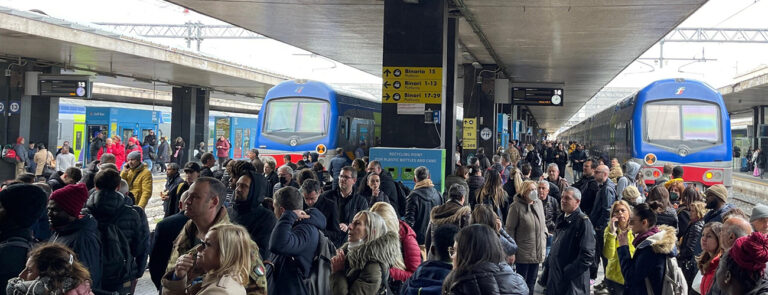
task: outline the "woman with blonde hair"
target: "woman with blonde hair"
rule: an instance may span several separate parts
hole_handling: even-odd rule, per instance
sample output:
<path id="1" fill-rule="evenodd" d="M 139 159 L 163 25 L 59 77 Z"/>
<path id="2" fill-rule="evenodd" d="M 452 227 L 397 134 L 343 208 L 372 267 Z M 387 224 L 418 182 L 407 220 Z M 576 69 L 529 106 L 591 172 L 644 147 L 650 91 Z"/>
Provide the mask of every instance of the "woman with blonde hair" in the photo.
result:
<path id="1" fill-rule="evenodd" d="M 396 258 L 395 264 L 390 269 L 390 278 L 389 283 L 390 289 L 393 293 L 398 294 L 400 289 L 407 279 L 411 277 L 421 263 L 422 259 L 422 254 L 416 239 L 416 235 L 412 228 L 403 221 L 398 219 L 395 210 L 389 203 L 383 202 L 376 202 L 369 210 L 381 216 L 385 222 L 388 231 L 398 233 L 399 238 L 400 250 Z"/>
<path id="2" fill-rule="evenodd" d="M 538 273 L 539 266 L 544 260 L 546 252 L 546 234 L 547 230 L 543 205 L 538 196 L 537 183 L 533 181 L 527 180 L 521 185 L 521 189 L 514 201 L 510 206 L 507 216 L 505 227 L 507 232 L 514 240 L 517 243 L 518 249 L 515 260 L 516 272 L 524 278 L 531 295 L 532 295 Z M 545 180 L 541 180 L 548 185 L 550 184 Z"/>
<path id="3" fill-rule="evenodd" d="M 635 248 L 633 244 L 634 236 L 628 222 L 631 218 L 632 208 L 628 202 L 623 200 L 620 200 L 613 203 L 611 210 L 609 226 L 604 229 L 604 245 L 602 255 L 607 258 L 608 262 L 606 266 L 605 275 L 605 285 L 609 294 L 620 295 L 624 293 L 624 278 L 621 272 L 621 268 L 617 252 L 619 246 L 618 239 L 618 234 L 623 234 L 627 236 L 630 255 L 634 254 Z"/>
<path id="4" fill-rule="evenodd" d="M 377 214 L 365 209 L 357 213 L 350 224 L 348 230 L 348 241 L 337 251 L 337 255 L 331 259 L 331 281 L 332 294 L 339 294 L 343 295 L 350 294 L 378 294 L 385 290 L 388 278 L 387 270 L 395 264 L 396 258 L 400 252 L 398 233 L 388 230 L 384 219 Z"/>
<path id="5" fill-rule="evenodd" d="M 162 280 L 163 294 L 234 294 L 243 295 L 247 293 L 245 287 L 248 283 L 252 267 L 252 259 L 258 255 L 257 245 L 252 241 L 248 232 L 243 226 L 226 223 L 222 223 L 210 228 L 206 234 L 203 242 L 196 254 L 187 254 L 179 257 L 173 272 L 166 275 Z M 198 271 L 203 274 L 203 280 L 196 292 L 190 292 L 189 284 L 192 284 L 191 279 L 195 277 Z M 263 267 L 259 265 L 260 268 L 263 272 Z"/>
<path id="6" fill-rule="evenodd" d="M 682 239 L 678 248 L 680 251 L 678 257 L 678 263 L 681 268 L 690 287 L 698 270 L 695 258 L 702 252 L 701 241 L 701 236 L 704 225 L 703 217 L 707 214 L 706 204 L 703 202 L 697 201 L 687 205 L 687 211 L 689 212 L 690 220 L 685 229 L 681 234 Z"/>
<path id="7" fill-rule="evenodd" d="M 78 295 L 92 295 L 90 275 L 87 269 L 75 258 L 76 254 L 66 246 L 56 243 L 44 243 L 32 249 L 29 253 L 25 268 L 18 277 L 9 279 L 5 290 L 8 295 L 42 295 L 55 294 Z"/>

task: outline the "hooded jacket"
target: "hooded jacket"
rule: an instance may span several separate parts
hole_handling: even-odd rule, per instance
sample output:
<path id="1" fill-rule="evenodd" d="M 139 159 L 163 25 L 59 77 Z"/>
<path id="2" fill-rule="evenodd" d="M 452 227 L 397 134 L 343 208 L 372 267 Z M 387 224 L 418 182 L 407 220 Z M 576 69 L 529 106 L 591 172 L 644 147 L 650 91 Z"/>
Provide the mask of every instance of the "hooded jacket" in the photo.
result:
<path id="1" fill-rule="evenodd" d="M 274 267 L 272 278 L 268 284 L 269 294 L 275 295 L 282 294 L 308 294 L 302 279 L 309 278 L 319 241 L 319 231 L 326 227 L 326 218 L 319 210 L 312 208 L 305 211 L 311 218 L 300 220 L 293 211 L 285 211 L 278 221 L 271 233 L 271 237 L 269 241 L 269 251 L 274 254 L 272 260 Z"/>
<path id="2" fill-rule="evenodd" d="M 424 181 L 417 183 L 416 187 L 406 199 L 406 213 L 403 219 L 416 233 L 417 241 L 420 245 L 424 245 L 428 226 L 430 219 L 430 213 L 433 208 L 442 204 L 442 198 L 438 192 L 434 188 L 429 179 L 424 180 Z M 423 187 L 418 185 L 424 183 Z"/>
<path id="3" fill-rule="evenodd" d="M 626 170 L 624 176 L 619 178 L 615 191 L 617 196 L 622 196 L 622 193 L 627 186 L 634 185 L 636 177 L 640 169 L 640 164 L 630 161 L 626 163 Z"/>
<path id="4" fill-rule="evenodd" d="M 511 267 L 505 263 L 500 263 L 482 262 L 473 266 L 472 269 L 453 274 L 453 276 L 447 277 L 444 283 L 444 294 L 479 294 L 488 295 L 517 294 L 521 295 L 530 293 L 522 276 L 513 271 Z"/>
<path id="5" fill-rule="evenodd" d="M 431 245 L 431 241 L 432 233 L 440 226 L 446 224 L 455 224 L 459 229 L 469 224 L 469 220 L 471 213 L 471 208 L 468 206 L 463 206 L 458 201 L 450 200 L 444 204 L 433 208 L 430 213 L 430 223 L 428 227 L 427 235 L 425 238 L 425 249 L 429 249 Z"/>
<path id="6" fill-rule="evenodd" d="M 129 242 L 129 246 L 133 259 L 131 269 L 137 272 L 133 277 L 140 277 L 146 265 L 147 249 L 149 229 L 141 221 L 141 217 L 137 211 L 130 207 L 132 204 L 130 199 L 115 191 L 105 190 L 100 190 L 91 194 L 86 204 L 87 212 L 91 214 L 96 220 L 100 224 L 114 223 L 122 232 Z M 112 291 L 117 290 L 125 282 L 108 282 L 104 281 L 101 285 L 101 289 Z"/>
<path id="7" fill-rule="evenodd" d="M 647 294 L 645 279 L 649 279 L 654 294 L 661 294 L 667 256 L 677 256 L 677 250 L 675 245 L 676 241 L 676 233 L 675 229 L 669 226 L 662 225 L 657 227 L 661 230 L 657 233 L 640 242 L 635 251 L 634 256 L 630 254 L 629 246 L 620 246 L 617 250 L 623 276 L 625 279 L 625 294 L 634 295 L 643 295 Z"/>
<path id="8" fill-rule="evenodd" d="M 589 268 L 595 260 L 595 236 L 594 228 L 587 215 L 578 208 L 568 216 L 561 215 L 556 226 L 556 231 L 549 257 L 546 261 L 547 265 L 543 278 L 546 278 L 546 294 L 557 295 L 587 295 L 590 291 L 590 283 Z"/>
<path id="9" fill-rule="evenodd" d="M 51 175 L 47 181 L 47 184 L 51 187 L 51 191 L 55 191 L 64 187 L 66 184 L 62 178 L 61 177 L 65 173 L 61 171 L 57 171 L 52 174 Z"/>
<path id="10" fill-rule="evenodd" d="M 449 274 L 452 269 L 452 264 L 447 262 L 439 261 L 426 261 L 418 268 L 404 286 L 404 295 L 440 295 L 442 287 L 445 277 Z"/>
<path id="11" fill-rule="evenodd" d="M 386 285 L 386 281 L 388 277 L 388 270 L 395 262 L 395 258 L 400 251 L 398 244 L 398 234 L 394 232 L 388 232 L 378 238 L 373 240 L 364 242 L 362 245 L 352 249 L 348 249 L 348 243 L 341 248 L 346 254 L 345 268 L 330 275 L 332 294 L 342 295 L 353 294 L 357 295 L 362 294 L 369 295 L 378 294 L 379 290 Z"/>
<path id="12" fill-rule="evenodd" d="M 616 194 L 615 185 L 611 180 L 606 180 L 603 184 L 599 186 L 599 189 L 596 195 L 591 213 L 589 215 L 590 220 L 597 229 L 601 230 L 606 227 L 610 218 L 610 212 L 612 204 L 616 201 Z"/>
<path id="13" fill-rule="evenodd" d="M 120 177 L 125 180 L 129 184 L 130 191 L 135 198 L 138 206 L 145 208 L 152 195 L 153 185 L 152 173 L 146 168 L 146 164 L 142 163 L 135 168 L 130 168 L 126 166 L 127 169 L 123 170 Z"/>
<path id="14" fill-rule="evenodd" d="M 532 204 L 525 202 L 523 198 L 518 196 L 510 207 L 505 226 L 506 232 L 511 236 L 518 246 L 518 250 L 516 256 L 516 262 L 524 264 L 537 264 L 543 262 L 546 254 L 546 232 L 547 232 L 544 209 L 541 202 L 538 198 L 534 200 Z"/>
<path id="15" fill-rule="evenodd" d="M 277 221 L 273 212 L 266 208 L 261 204 L 265 197 L 265 192 L 267 184 L 265 178 L 257 173 L 249 172 L 251 182 L 247 199 L 243 201 L 238 200 L 234 202 L 231 218 L 232 222 L 244 226 L 250 234 L 253 241 L 258 245 L 260 254 L 263 260 L 267 258 L 270 241 L 270 236 Z"/>
<path id="16" fill-rule="evenodd" d="M 126 160 L 126 150 L 125 145 L 121 142 L 119 138 L 115 137 L 113 140 L 113 153 L 115 156 L 115 163 L 118 168 L 118 170 L 122 170 L 124 164 Z"/>
<path id="17" fill-rule="evenodd" d="M 421 252 L 418 244 L 416 240 L 416 234 L 406 223 L 401 220 L 399 223 L 399 235 L 402 255 L 406 269 L 401 269 L 394 267 L 390 268 L 390 277 L 394 280 L 404 282 L 412 276 L 412 275 L 421 263 Z"/>
<path id="18" fill-rule="evenodd" d="M 101 238 L 96 219 L 91 214 L 87 214 L 82 217 L 66 225 L 57 228 L 53 228 L 54 232 L 50 241 L 64 245 L 70 248 L 77 254 L 77 259 L 89 270 L 93 288 L 100 288 L 102 270 L 101 249 L 102 245 Z"/>

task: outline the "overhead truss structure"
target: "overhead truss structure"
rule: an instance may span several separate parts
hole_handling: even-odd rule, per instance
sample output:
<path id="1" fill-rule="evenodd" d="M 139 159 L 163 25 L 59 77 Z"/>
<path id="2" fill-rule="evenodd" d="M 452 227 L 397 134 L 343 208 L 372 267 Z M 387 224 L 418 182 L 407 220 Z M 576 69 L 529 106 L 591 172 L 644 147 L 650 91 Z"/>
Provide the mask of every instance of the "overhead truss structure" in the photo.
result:
<path id="1" fill-rule="evenodd" d="M 150 38 L 170 38 L 185 39 L 187 43 L 187 47 L 191 48 L 192 41 L 196 41 L 197 49 L 199 52 L 201 42 L 206 39 L 262 39 L 267 38 L 261 35 L 236 26 L 228 25 L 208 25 L 197 22 L 187 22 L 183 24 L 147 24 L 125 23 L 95 23 L 95 24 L 107 27 L 114 31 L 123 34 L 127 34 Z"/>

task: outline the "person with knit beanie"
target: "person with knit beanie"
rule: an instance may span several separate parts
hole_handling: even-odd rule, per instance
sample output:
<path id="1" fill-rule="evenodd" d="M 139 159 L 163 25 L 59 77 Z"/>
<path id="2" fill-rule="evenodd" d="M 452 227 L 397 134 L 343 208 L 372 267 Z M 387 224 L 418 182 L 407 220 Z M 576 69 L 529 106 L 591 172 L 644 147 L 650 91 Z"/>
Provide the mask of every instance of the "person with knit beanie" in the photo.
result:
<path id="1" fill-rule="evenodd" d="M 8 280 L 17 276 L 25 267 L 27 254 L 31 247 L 33 241 L 33 237 L 31 228 L 44 213 L 46 196 L 44 191 L 39 187 L 28 184 L 15 184 L 7 187 L 0 191 L 0 244 L 7 244 L 0 248 L 0 295 L 5 295 Z"/>
<path id="2" fill-rule="evenodd" d="M 88 198 L 88 191 L 84 182 L 76 184 L 71 184 L 53 192 L 48 200 L 47 213 L 51 227 L 54 233 L 49 241 L 62 244 L 73 250 L 77 255 L 78 260 L 91 272 L 92 287 L 98 289 L 101 282 L 102 267 L 101 258 L 101 240 L 96 219 L 90 214 L 81 212 Z"/>
<path id="3" fill-rule="evenodd" d="M 750 222 L 754 230 L 763 234 L 768 234 L 768 206 L 761 204 L 757 204 L 753 209 L 750 218 Z"/>
<path id="4" fill-rule="evenodd" d="M 727 203 L 728 194 L 728 190 L 724 185 L 720 184 L 716 184 L 708 188 L 705 192 L 706 204 L 706 208 L 711 210 L 704 216 L 704 224 L 711 222 L 723 222 L 723 216 L 734 206 Z"/>
<path id="5" fill-rule="evenodd" d="M 151 171 L 147 168 L 146 164 L 142 163 L 142 157 L 139 152 L 133 151 L 127 155 L 127 166 L 121 171 L 121 178 L 123 179 L 128 183 L 130 192 L 134 196 L 136 205 L 140 206 L 142 209 L 145 208 L 152 195 L 153 185 L 153 181 Z"/>
<path id="6" fill-rule="evenodd" d="M 751 295 L 768 294 L 768 277 L 765 272 L 766 266 L 768 262 L 768 236 L 758 232 L 753 232 L 752 234 L 737 239 L 731 248 L 723 255 L 716 274 L 717 282 L 720 286 L 724 294 L 740 294 Z"/>

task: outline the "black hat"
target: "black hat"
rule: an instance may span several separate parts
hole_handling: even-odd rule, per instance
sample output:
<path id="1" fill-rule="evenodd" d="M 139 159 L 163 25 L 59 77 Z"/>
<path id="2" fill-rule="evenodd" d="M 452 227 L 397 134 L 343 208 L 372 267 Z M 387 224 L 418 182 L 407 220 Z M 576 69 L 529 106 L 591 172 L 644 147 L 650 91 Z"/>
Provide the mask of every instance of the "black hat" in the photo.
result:
<path id="1" fill-rule="evenodd" d="M 202 169 L 200 165 L 198 163 L 194 162 L 190 162 L 186 163 L 183 170 L 186 172 L 192 171 L 193 172 L 197 172 L 199 173 Z"/>
<path id="2" fill-rule="evenodd" d="M 8 221 L 23 228 L 27 228 L 33 225 L 42 215 L 46 208 L 47 198 L 45 192 L 40 188 L 34 185 L 26 184 L 15 184 L 7 187 L 0 192 L 0 203 L 5 210 L 8 218 L 2 222 Z"/>

